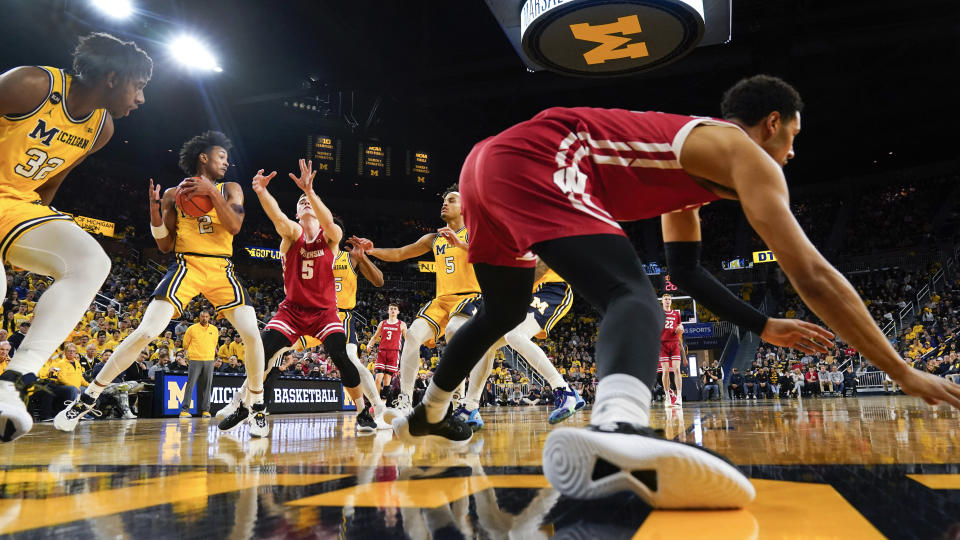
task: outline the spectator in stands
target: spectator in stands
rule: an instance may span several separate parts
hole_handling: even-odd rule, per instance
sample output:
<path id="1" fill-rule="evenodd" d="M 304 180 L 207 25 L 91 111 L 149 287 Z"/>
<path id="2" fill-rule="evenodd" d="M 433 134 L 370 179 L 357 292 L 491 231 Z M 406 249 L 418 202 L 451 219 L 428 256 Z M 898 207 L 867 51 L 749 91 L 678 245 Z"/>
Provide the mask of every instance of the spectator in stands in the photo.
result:
<path id="1" fill-rule="evenodd" d="M 733 399 L 742 399 L 744 396 L 744 377 L 740 374 L 738 369 L 734 368 L 731 374 L 727 390 L 728 390 L 728 398 Z"/>
<path id="2" fill-rule="evenodd" d="M 757 380 L 756 373 L 752 370 L 747 370 L 743 375 L 743 384 L 746 395 L 746 399 L 757 399 Z"/>
<path id="3" fill-rule="evenodd" d="M 59 411 L 63 403 L 68 403 L 75 400 L 82 388 L 87 386 L 88 382 L 83 378 L 83 371 L 78 359 L 76 344 L 69 342 L 63 345 L 62 357 L 51 359 L 37 375 L 39 379 L 43 379 L 44 388 L 38 389 L 40 406 L 40 420 L 50 419 Z"/>
<path id="4" fill-rule="evenodd" d="M 814 365 L 808 365 L 806 373 L 804 375 L 804 389 L 810 397 L 815 394 L 819 396 L 820 392 L 819 381 L 819 377 Z"/>
<path id="5" fill-rule="evenodd" d="M 30 326 L 30 322 L 24 322 L 17 327 L 17 331 L 12 333 L 8 340 L 12 348 L 11 357 L 15 356 L 16 351 L 20 346 L 26 334 L 29 330 Z"/>
<path id="6" fill-rule="evenodd" d="M 818 367 L 817 378 L 821 395 L 825 395 L 826 392 L 834 392 L 834 387 L 829 373 L 825 364 L 820 364 Z"/>
<path id="7" fill-rule="evenodd" d="M 91 381 L 92 379 L 90 375 L 98 360 L 98 353 L 96 345 L 93 343 L 89 343 L 86 348 L 84 355 L 79 358 L 79 361 L 83 368 L 84 377 Z"/>
<path id="8" fill-rule="evenodd" d="M 849 364 L 843 374 L 843 380 L 844 388 L 851 390 L 851 396 L 856 396 L 857 387 L 858 383 L 855 372 L 854 373 L 852 364 Z"/>
<path id="9" fill-rule="evenodd" d="M 703 371 L 703 381 L 705 396 L 705 400 L 711 400 L 713 395 L 716 394 L 716 399 L 721 400 L 721 389 L 720 391 L 721 380 L 719 374 L 718 362 L 714 361 L 712 366 L 706 367 Z"/>
<path id="10" fill-rule="evenodd" d="M 3 373 L 5 371 L 6 367 L 10 360 L 10 355 L 9 355 L 11 348 L 10 343 L 3 339 L 0 343 L 0 373 Z"/>
<path id="11" fill-rule="evenodd" d="M 843 373 L 839 371 L 837 365 L 832 365 L 828 375 L 833 391 L 836 391 L 839 396 L 843 397 L 845 394 L 845 380 Z"/>
<path id="12" fill-rule="evenodd" d="M 794 367 L 790 373 L 790 379 L 792 382 L 792 387 L 790 390 L 790 394 L 795 394 L 798 399 L 804 394 L 804 388 L 806 384 L 805 376 L 802 373 L 800 367 Z"/>
<path id="13" fill-rule="evenodd" d="M 186 332 L 189 326 L 187 324 L 186 320 L 180 320 L 175 327 L 174 331 L 177 338 L 181 338 Z"/>
<path id="14" fill-rule="evenodd" d="M 148 378 L 155 381 L 157 372 L 169 373 L 170 369 L 170 360 L 168 355 L 160 355 L 156 363 L 148 369 Z"/>

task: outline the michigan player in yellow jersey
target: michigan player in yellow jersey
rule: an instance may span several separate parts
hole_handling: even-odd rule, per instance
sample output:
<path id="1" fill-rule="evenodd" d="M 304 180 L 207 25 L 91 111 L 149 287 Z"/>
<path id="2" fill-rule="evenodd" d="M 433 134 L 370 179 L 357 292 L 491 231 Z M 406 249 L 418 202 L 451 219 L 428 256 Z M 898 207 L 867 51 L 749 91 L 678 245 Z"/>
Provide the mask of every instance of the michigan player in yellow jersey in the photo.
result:
<path id="1" fill-rule="evenodd" d="M 61 183 L 75 166 L 108 143 L 114 132 L 113 119 L 123 117 L 144 103 L 143 89 L 152 75 L 152 59 L 132 42 L 123 42 L 107 34 L 92 34 L 82 38 L 73 55 L 72 75 L 59 68 L 24 66 L 0 73 L 0 300 L 6 296 L 3 262 L 55 280 L 36 304 L 32 326 L 0 380 L 0 441 L 9 441 L 26 434 L 33 425 L 22 400 L 36 379 L 36 373 L 75 326 L 109 273 L 110 260 L 96 241 L 65 215 L 49 207 Z"/>
<path id="2" fill-rule="evenodd" d="M 532 301 L 524 321 L 504 336 L 504 340 L 494 346 L 507 344 L 526 359 L 530 366 L 546 379 L 553 391 L 555 408 L 548 417 L 549 424 L 559 423 L 584 407 L 585 402 L 565 380 L 540 347 L 533 342 L 534 338 L 545 339 L 550 331 L 570 310 L 573 300 L 572 288 L 559 275 L 538 259 L 536 267 Z M 483 376 L 475 376 L 475 371 L 471 371 L 471 384 L 464 400 L 455 412 L 474 430 L 482 428 L 484 424 L 479 414 L 479 402 L 485 381 L 492 372 L 493 363 L 485 358 L 480 362 L 485 366 L 480 372 Z"/>
<path id="3" fill-rule="evenodd" d="M 435 260 L 437 286 L 436 297 L 421 308 L 414 322 L 410 325 L 402 348 L 400 364 L 400 381 L 401 393 L 398 398 L 397 409 L 408 409 L 420 361 L 419 357 L 420 347 L 429 341 L 434 341 L 445 335 L 448 340 L 465 321 L 477 311 L 479 304 L 479 288 L 473 267 L 467 260 L 468 236 L 461 212 L 460 195 L 455 184 L 444 193 L 440 216 L 447 225 L 434 233 L 428 233 L 412 244 L 397 248 L 376 248 L 369 239 L 358 239 L 368 254 L 385 261 L 396 262 L 431 253 Z"/>
<path id="4" fill-rule="evenodd" d="M 186 193 L 210 197 L 214 209 L 199 218 L 191 217 L 179 210 L 175 201 L 175 188 L 166 189 L 161 198 L 159 186 L 150 181 L 149 198 L 151 229 L 160 251 L 175 253 L 175 260 L 154 292 L 140 324 L 117 348 L 111 358 L 84 392 L 54 419 L 56 429 L 72 431 L 82 417 L 92 408 L 103 389 L 132 364 L 141 350 L 165 330 L 172 318 L 181 316 L 186 305 L 200 293 L 210 301 L 218 315 L 228 319 L 240 335 L 246 348 L 244 360 L 249 381 L 255 381 L 247 387 L 248 405 L 263 402 L 262 384 L 264 368 L 263 347 L 255 313 L 247 293 L 234 274 L 231 260 L 233 237 L 239 232 L 244 218 L 243 191 L 236 182 L 221 182 L 228 169 L 228 152 L 232 145 L 223 133 L 208 131 L 187 141 L 179 152 L 179 166 L 190 178 L 184 181 Z M 186 390 L 188 396 L 199 378 L 202 385 L 212 374 L 212 362 L 191 362 Z M 261 436 L 256 427 L 251 423 L 251 435 Z M 197 411 L 204 416 L 209 416 L 209 411 Z"/>

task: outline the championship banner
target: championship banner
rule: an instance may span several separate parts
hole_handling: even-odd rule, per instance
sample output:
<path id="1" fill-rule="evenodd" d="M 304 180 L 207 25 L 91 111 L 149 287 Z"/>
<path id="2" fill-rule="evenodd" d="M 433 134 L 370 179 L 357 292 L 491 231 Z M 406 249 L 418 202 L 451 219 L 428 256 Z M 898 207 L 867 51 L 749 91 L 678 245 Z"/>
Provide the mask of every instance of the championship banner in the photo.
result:
<path id="1" fill-rule="evenodd" d="M 759 263 L 774 262 L 777 260 L 775 256 L 772 251 L 758 251 L 753 253 L 753 263 Z"/>
<path id="2" fill-rule="evenodd" d="M 251 258 L 258 259 L 264 259 L 281 260 L 281 254 L 279 249 L 268 248 L 253 246 L 245 246 L 244 249 Z"/>
<path id="3" fill-rule="evenodd" d="M 112 237 L 114 236 L 115 228 L 115 223 L 88 217 L 75 215 L 64 212 L 66 214 L 71 216 L 74 222 L 87 232 L 93 234 L 98 234 L 103 236 Z"/>
<path id="4" fill-rule="evenodd" d="M 436 273 L 436 263 L 433 261 L 418 261 L 417 265 L 420 272 L 429 273 Z"/>

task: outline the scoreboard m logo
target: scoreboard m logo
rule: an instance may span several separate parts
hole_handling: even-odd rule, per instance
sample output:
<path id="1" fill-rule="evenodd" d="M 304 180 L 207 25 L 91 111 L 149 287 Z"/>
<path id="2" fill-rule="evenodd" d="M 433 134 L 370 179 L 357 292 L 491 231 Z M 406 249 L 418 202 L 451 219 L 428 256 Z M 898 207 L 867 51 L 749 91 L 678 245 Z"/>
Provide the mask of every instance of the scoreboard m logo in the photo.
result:
<path id="1" fill-rule="evenodd" d="M 591 65 L 604 63 L 609 60 L 628 58 L 641 58 L 649 55 L 645 42 L 629 44 L 632 40 L 628 35 L 641 33 L 642 31 L 637 15 L 619 17 L 616 23 L 592 26 L 588 23 L 582 23 L 570 25 L 570 29 L 574 37 L 579 40 L 599 43 L 600 44 L 583 55 L 587 64 Z"/>
<path id="2" fill-rule="evenodd" d="M 44 146 L 50 146 L 53 139 L 60 131 L 59 128 L 53 127 L 48 131 L 46 128 L 46 124 L 44 120 L 38 118 L 37 124 L 32 132 L 30 132 L 29 137 L 39 140 Z"/>

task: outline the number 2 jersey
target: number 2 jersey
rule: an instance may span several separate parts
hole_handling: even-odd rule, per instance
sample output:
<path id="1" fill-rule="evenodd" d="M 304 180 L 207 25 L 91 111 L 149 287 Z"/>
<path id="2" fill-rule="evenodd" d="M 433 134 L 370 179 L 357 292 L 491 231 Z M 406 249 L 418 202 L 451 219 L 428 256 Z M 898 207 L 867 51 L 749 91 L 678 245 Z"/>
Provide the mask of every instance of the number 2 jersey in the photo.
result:
<path id="1" fill-rule="evenodd" d="M 307 241 L 303 232 L 299 237 L 282 256 L 282 263 L 286 298 L 283 303 L 292 303 L 299 307 L 337 310 L 333 271 L 334 254 L 327 244 L 322 229 L 313 241 Z"/>
<path id="2" fill-rule="evenodd" d="M 232 256 L 234 237 L 221 222 L 215 207 L 201 217 L 191 217 L 177 208 L 177 217 L 175 252 L 188 255 L 192 254 L 216 256 L 228 258 Z M 217 183 L 216 186 L 221 195 L 226 198 L 225 183 Z"/>
<path id="3" fill-rule="evenodd" d="M 681 312 L 677 310 L 672 310 L 665 313 L 665 322 L 661 334 L 661 342 L 679 342 L 680 336 L 674 330 L 682 324 Z"/>

